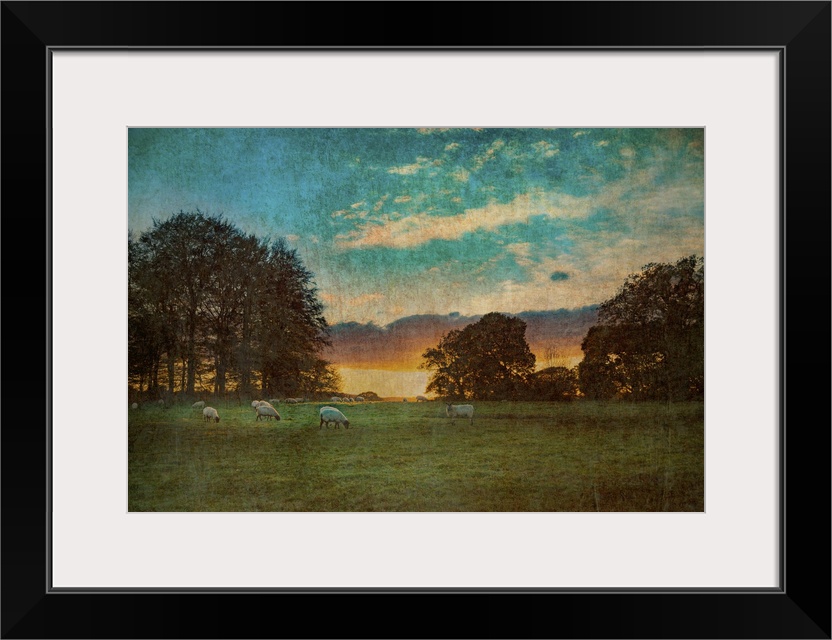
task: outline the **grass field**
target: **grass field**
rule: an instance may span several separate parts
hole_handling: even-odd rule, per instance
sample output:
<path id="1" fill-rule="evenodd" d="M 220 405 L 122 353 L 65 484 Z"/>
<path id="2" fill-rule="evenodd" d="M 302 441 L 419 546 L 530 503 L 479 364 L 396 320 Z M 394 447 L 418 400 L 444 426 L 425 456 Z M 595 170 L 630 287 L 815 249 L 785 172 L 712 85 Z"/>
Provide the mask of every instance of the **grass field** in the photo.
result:
<path id="1" fill-rule="evenodd" d="M 704 408 L 702 403 L 640 404 L 580 401 L 571 403 L 475 402 L 474 423 L 446 418 L 442 402 L 336 405 L 349 417 L 351 429 L 319 428 L 318 410 L 324 403 L 278 406 L 282 421 L 257 421 L 250 407 L 214 405 L 222 418 L 218 424 L 204 422 L 201 413 L 184 406 L 167 408 L 143 407 L 128 414 L 129 511 L 316 511 L 337 512 L 404 511 L 411 512 L 704 511 Z"/>

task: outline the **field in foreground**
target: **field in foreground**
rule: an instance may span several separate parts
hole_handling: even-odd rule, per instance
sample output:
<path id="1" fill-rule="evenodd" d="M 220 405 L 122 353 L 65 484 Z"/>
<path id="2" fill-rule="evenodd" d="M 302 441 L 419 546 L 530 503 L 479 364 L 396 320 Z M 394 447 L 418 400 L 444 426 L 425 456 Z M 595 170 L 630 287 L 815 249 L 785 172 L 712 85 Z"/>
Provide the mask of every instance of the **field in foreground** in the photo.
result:
<path id="1" fill-rule="evenodd" d="M 257 422 L 250 407 L 214 405 L 222 418 L 218 424 L 204 422 L 200 413 L 187 407 L 143 408 L 128 413 L 128 511 L 319 511 L 496 512 L 541 511 L 704 511 L 704 408 L 702 403 L 650 404 L 579 402 L 572 403 L 476 402 L 473 426 L 461 418 L 452 423 L 440 402 L 337 405 L 350 419 L 351 429 L 319 428 L 318 411 L 322 402 L 278 407 L 282 421 Z"/>

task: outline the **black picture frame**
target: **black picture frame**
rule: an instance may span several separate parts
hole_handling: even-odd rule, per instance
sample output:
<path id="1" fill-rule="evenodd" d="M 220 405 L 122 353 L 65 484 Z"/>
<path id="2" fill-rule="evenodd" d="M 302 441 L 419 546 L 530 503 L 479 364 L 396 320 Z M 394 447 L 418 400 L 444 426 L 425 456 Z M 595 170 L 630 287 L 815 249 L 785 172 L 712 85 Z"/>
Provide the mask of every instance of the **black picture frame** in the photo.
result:
<path id="1" fill-rule="evenodd" d="M 553 2 L 521 3 L 61 2 L 10 2 L 2 2 L 2 250 L 5 354 L 2 363 L 2 553 L 2 638 L 504 637 L 517 638 L 830 638 L 830 484 L 829 346 L 830 309 L 830 2 Z M 73 420 L 62 407 L 51 407 L 49 388 L 60 381 L 49 380 L 50 216 L 49 81 L 50 51 L 65 47 L 96 49 L 140 47 L 201 49 L 262 47 L 299 48 L 600 48 L 616 50 L 683 48 L 707 50 L 762 49 L 779 50 L 783 83 L 781 97 L 781 339 L 781 585 L 773 590 L 577 591 L 472 591 L 400 590 L 245 592 L 218 589 L 201 592 L 54 592 L 48 578 L 49 483 L 48 430 L 55 419 Z M 379 11 L 396 22 L 389 34 L 375 26 Z M 303 615 L 307 604 L 318 614 Z"/>

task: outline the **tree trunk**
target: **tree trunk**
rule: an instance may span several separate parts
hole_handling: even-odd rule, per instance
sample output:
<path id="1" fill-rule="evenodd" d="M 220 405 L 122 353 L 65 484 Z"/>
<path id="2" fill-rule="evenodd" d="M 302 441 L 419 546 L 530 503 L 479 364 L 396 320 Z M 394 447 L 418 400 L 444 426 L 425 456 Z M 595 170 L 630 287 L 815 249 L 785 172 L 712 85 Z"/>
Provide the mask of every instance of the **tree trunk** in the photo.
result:
<path id="1" fill-rule="evenodd" d="M 188 318 L 188 335 L 186 348 L 187 368 L 187 383 L 186 394 L 193 396 L 195 392 L 196 364 L 195 333 L 196 335 L 196 317 L 195 312 L 191 311 Z"/>
<path id="2" fill-rule="evenodd" d="M 226 367 L 224 359 L 221 354 L 216 356 L 215 361 L 216 375 L 215 380 L 214 391 L 216 395 L 221 395 L 225 393 L 226 381 Z"/>
<path id="3" fill-rule="evenodd" d="M 168 384 L 168 390 L 170 394 L 173 394 L 175 390 L 175 362 L 173 354 L 169 350 L 167 360 Z"/>
<path id="4" fill-rule="evenodd" d="M 248 296 L 244 302 L 240 343 L 239 351 L 240 357 L 239 361 L 240 379 L 240 391 L 244 394 L 250 394 L 251 386 L 251 296 Z"/>

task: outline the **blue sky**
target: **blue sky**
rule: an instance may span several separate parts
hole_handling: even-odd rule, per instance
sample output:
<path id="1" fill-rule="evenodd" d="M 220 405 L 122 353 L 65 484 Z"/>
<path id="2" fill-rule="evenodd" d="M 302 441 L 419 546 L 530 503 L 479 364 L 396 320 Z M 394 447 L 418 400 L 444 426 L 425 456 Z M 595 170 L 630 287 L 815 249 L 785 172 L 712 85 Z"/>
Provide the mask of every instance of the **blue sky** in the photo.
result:
<path id="1" fill-rule="evenodd" d="M 690 253 L 704 254 L 704 131 L 700 129 L 407 129 L 323 128 L 211 129 L 138 129 L 129 130 L 129 228 L 138 232 L 180 210 L 222 214 L 245 231 L 262 236 L 285 236 L 314 275 L 330 323 L 353 321 L 383 325 L 401 317 L 426 313 L 475 315 L 495 310 L 510 312 L 583 307 L 613 296 L 626 277 L 649 262 L 672 261 Z"/>

